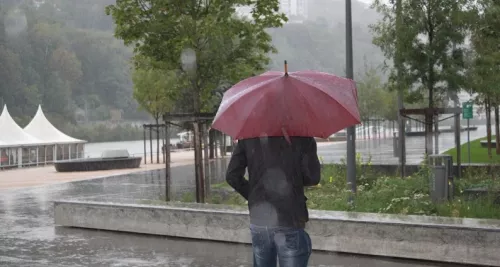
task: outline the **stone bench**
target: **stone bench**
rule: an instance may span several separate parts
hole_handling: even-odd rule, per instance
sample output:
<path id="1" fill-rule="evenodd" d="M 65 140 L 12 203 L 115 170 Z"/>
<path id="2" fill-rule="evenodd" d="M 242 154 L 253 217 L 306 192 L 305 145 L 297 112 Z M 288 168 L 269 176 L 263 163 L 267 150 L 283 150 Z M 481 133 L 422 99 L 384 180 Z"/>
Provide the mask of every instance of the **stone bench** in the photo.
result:
<path id="1" fill-rule="evenodd" d="M 488 144 L 487 140 L 482 140 L 481 142 L 480 140 L 481 147 L 484 148 L 488 148 Z M 490 145 L 491 148 L 496 148 L 496 140 L 492 139 Z"/>
<path id="2" fill-rule="evenodd" d="M 314 211 L 310 212 L 310 221 L 307 227 L 313 241 L 313 249 L 317 250 L 434 261 L 491 266 L 500 266 L 500 220 L 446 218 L 442 217 L 411 216 L 325 211 Z M 239 243 L 250 243 L 248 211 L 243 207 L 230 207 L 218 205 L 190 204 L 147 205 L 125 204 L 117 204 L 77 201 L 55 201 L 55 224 L 62 226 L 158 235 Z"/>

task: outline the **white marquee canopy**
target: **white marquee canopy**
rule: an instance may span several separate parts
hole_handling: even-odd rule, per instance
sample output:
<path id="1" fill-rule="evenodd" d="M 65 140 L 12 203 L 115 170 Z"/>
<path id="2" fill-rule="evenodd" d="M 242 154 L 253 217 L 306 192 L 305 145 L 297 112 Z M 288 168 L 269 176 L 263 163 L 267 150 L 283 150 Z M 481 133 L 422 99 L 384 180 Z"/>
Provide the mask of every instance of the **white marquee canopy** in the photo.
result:
<path id="1" fill-rule="evenodd" d="M 0 116 L 0 147 L 26 147 L 35 146 L 46 145 L 46 143 L 31 135 L 25 132 L 12 118 L 5 104 L 2 113 Z"/>
<path id="2" fill-rule="evenodd" d="M 34 117 L 28 125 L 23 129 L 26 133 L 46 143 L 51 144 L 75 144 L 86 143 L 86 141 L 77 139 L 69 136 L 60 131 L 55 127 L 51 124 L 44 114 L 41 107 L 40 105 Z"/>

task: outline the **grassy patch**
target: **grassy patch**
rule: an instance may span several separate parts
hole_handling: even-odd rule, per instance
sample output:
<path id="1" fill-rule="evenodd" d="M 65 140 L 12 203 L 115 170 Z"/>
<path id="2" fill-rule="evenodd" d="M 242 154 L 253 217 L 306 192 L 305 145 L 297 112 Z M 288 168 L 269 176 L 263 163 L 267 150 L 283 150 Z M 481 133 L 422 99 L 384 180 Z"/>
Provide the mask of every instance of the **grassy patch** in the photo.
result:
<path id="1" fill-rule="evenodd" d="M 486 137 L 477 139 L 470 142 L 470 146 L 471 152 L 470 151 L 471 159 L 471 163 L 490 163 L 495 164 L 500 163 L 500 155 L 496 155 L 495 148 L 492 148 L 492 157 L 490 160 L 488 154 L 488 149 L 481 146 L 481 141 L 486 140 Z M 468 144 L 466 143 L 461 146 L 461 158 L 464 163 L 468 162 Z M 457 152 L 456 148 L 453 148 L 443 153 L 443 154 L 447 154 L 453 157 L 454 162 L 456 162 L 456 158 Z M 492 140 L 495 140 L 495 136 L 492 136 Z"/>
<path id="2" fill-rule="evenodd" d="M 228 183 L 224 181 L 225 182 L 214 184 L 212 184 L 211 187 L 213 189 L 230 189 L 231 187 Z"/>

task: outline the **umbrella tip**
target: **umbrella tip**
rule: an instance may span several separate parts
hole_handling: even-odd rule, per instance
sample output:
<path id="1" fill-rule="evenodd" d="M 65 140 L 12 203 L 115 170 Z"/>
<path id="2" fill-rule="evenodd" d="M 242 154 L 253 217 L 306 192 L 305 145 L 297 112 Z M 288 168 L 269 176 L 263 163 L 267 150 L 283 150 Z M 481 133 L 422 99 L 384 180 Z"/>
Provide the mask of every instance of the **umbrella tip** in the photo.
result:
<path id="1" fill-rule="evenodd" d="M 288 76 L 288 64 L 286 59 L 284 62 L 285 76 Z"/>

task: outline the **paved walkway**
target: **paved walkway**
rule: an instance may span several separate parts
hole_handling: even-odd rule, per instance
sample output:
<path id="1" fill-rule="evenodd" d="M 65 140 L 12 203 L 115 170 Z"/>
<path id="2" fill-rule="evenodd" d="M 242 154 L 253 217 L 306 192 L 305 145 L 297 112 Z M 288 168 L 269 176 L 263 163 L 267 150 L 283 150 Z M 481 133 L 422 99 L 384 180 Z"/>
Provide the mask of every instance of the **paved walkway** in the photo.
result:
<path id="1" fill-rule="evenodd" d="M 37 186 L 60 183 L 73 181 L 93 179 L 98 178 L 116 175 L 121 175 L 138 172 L 161 169 L 165 168 L 165 164 L 153 164 L 141 164 L 140 168 L 132 169 L 109 170 L 85 172 L 73 172 L 63 173 L 57 172 L 53 166 L 25 168 L 0 171 L 0 190 L 10 188 L 19 188 L 33 186 Z M 172 153 L 172 161 L 171 166 L 173 167 L 187 165 L 193 163 L 193 151 L 184 151 Z"/>
<path id="2" fill-rule="evenodd" d="M 37 167 L 17 169 L 7 170 L 0 171 L 0 190 L 5 189 L 19 188 L 52 184 L 99 178 L 116 175 L 122 175 L 132 173 L 161 169 L 165 168 L 165 164 L 161 163 L 160 164 L 142 163 L 140 168 L 134 169 L 108 170 L 102 171 L 80 172 L 73 172 L 63 173 L 57 172 L 53 166 Z M 178 151 L 171 154 L 171 167 L 181 166 L 193 164 L 194 160 L 194 151 Z M 317 146 L 322 147 L 331 145 L 333 143 L 321 143 Z"/>
<path id="3" fill-rule="evenodd" d="M 138 172 L 118 177 L 112 177 L 18 189 L 6 189 L 0 192 L 0 266 L 7 267 L 98 267 L 109 266 L 132 267 L 181 266 L 198 267 L 218 266 L 222 267 L 237 266 L 252 266 L 251 247 L 244 245 L 198 241 L 88 230 L 54 227 L 52 201 L 56 199 L 108 197 L 139 199 L 160 199 L 164 190 L 164 180 L 160 169 L 156 171 Z M 343 254 L 314 252 L 309 266 L 356 267 L 405 267 L 446 266 L 442 264 L 429 264 L 410 261 L 402 261 Z M 178 166 L 171 170 L 178 177 L 193 166 Z"/>
<path id="4" fill-rule="evenodd" d="M 365 161 L 371 158 L 373 163 L 386 164 L 397 164 L 399 159 L 393 156 L 393 138 L 388 139 L 356 140 L 356 152 L 360 154 Z M 346 155 L 346 142 L 342 143 L 335 143 L 322 146 L 318 146 L 318 155 L 320 155 L 325 163 L 339 163 Z M 407 160 L 407 164 L 419 164 L 423 159 L 425 143 L 424 137 L 407 137 L 406 140 Z M 441 153 L 455 147 L 454 133 L 441 133 L 439 139 L 439 152 Z M 470 138 L 473 140 L 480 138 L 486 135 L 486 126 L 479 126 L 478 131 L 470 131 Z M 467 142 L 467 132 L 461 132 L 461 143 L 463 144 Z"/>

